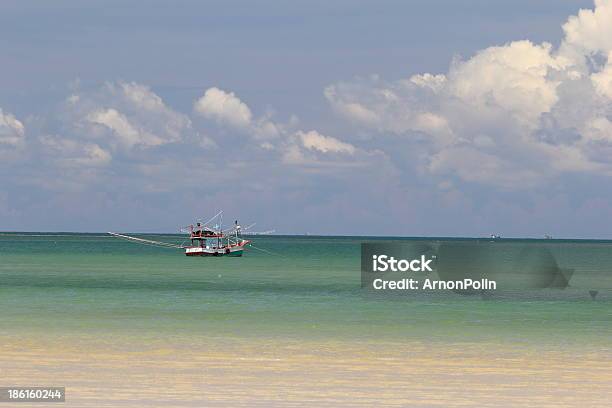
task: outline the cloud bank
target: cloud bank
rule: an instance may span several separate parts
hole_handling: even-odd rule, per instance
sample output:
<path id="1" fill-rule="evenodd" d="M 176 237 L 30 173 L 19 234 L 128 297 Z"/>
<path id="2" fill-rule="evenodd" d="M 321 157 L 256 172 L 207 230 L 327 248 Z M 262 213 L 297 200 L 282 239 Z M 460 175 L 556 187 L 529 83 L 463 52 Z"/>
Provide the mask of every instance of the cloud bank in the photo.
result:
<path id="1" fill-rule="evenodd" d="M 333 84 L 325 89 L 325 97 L 336 112 L 359 128 L 371 129 L 373 138 L 383 138 L 385 134 L 408 139 L 428 157 L 423 166 L 430 175 L 510 189 L 529 188 L 567 173 L 612 175 L 612 160 L 608 154 L 612 147 L 612 1 L 597 0 L 595 10 L 583 10 L 576 16 L 571 17 L 563 27 L 565 35 L 559 47 L 555 48 L 549 43 L 535 44 L 526 40 L 485 48 L 466 60 L 456 58 L 445 74 L 426 73 L 395 81 L 387 81 L 376 76 Z"/>
<path id="2" fill-rule="evenodd" d="M 16 150 L 23 146 L 25 139 L 25 129 L 23 123 L 10 113 L 5 113 L 0 107 L 0 154 L 4 153 L 7 154 Z"/>
<path id="3" fill-rule="evenodd" d="M 477 224 L 481 230 L 507 212 L 510 225 L 538 214 L 545 218 L 553 205 L 567 217 L 612 214 L 611 209 L 597 187 L 591 198 L 568 198 L 576 189 L 576 176 L 607 181 L 612 174 L 612 1 L 597 0 L 593 10 L 582 10 L 563 25 L 564 36 L 559 45 L 522 40 L 483 49 L 466 58 L 455 57 L 444 72 L 422 73 L 395 80 L 374 75 L 334 83 L 322 89 L 324 100 L 335 114 L 327 123 L 306 123 L 291 111 L 282 116 L 233 90 L 211 85 L 183 104 L 188 108 L 177 109 L 148 85 L 135 81 L 110 81 L 85 88 L 77 82 L 43 112 L 24 115 L 10 106 L 0 108 L 0 178 L 6 190 L 0 197 L 0 214 L 5 214 L 4 225 L 17 225 L 34 214 L 43 218 L 51 209 L 66 219 L 64 225 L 95 220 L 101 213 L 123 225 L 141 217 L 157 221 L 166 218 L 165 213 L 202 215 L 209 203 L 237 213 L 251 212 L 258 221 L 267 216 L 271 226 L 291 233 L 316 223 L 337 232 L 408 234 L 406 227 L 432 235 L 430 219 L 443 219 L 440 225 L 456 224 L 455 232 Z M 275 223 L 281 213 L 285 219 L 281 225 Z"/>

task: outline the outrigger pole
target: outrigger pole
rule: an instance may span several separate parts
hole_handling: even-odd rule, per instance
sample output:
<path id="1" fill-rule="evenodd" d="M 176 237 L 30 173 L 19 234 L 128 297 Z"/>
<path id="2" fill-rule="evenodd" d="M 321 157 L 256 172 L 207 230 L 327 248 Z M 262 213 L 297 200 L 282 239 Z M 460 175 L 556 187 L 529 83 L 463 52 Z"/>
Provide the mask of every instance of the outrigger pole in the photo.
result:
<path id="1" fill-rule="evenodd" d="M 208 224 L 223 213 L 223 210 L 220 210 L 217 214 L 212 217 L 207 221 L 204 223 L 201 224 L 204 226 L 206 226 Z"/>
<path id="2" fill-rule="evenodd" d="M 163 242 L 144 239 L 130 236 L 111 232 L 108 232 L 110 235 L 132 241 L 140 243 L 154 245 L 162 247 L 180 249 L 186 248 L 184 246 Z"/>
<path id="3" fill-rule="evenodd" d="M 110 235 L 130 241 L 147 245 L 151 245 L 160 247 L 164 248 L 175 249 L 183 249 L 189 247 L 164 242 L 144 239 L 116 233 L 110 232 L 106 232 Z M 271 255 L 284 257 L 284 255 L 277 253 L 261 248 L 255 246 L 250 242 L 247 244 L 254 249 L 265 253 Z"/>

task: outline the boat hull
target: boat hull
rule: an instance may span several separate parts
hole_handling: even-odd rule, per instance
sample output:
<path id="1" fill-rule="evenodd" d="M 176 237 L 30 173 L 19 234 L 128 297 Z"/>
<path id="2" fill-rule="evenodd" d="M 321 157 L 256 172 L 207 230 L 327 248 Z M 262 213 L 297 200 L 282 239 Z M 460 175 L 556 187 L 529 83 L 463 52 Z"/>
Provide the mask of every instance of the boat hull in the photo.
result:
<path id="1" fill-rule="evenodd" d="M 227 247 L 215 248 L 217 247 L 203 247 L 199 246 L 189 247 L 185 248 L 185 256 L 221 256 L 240 257 L 243 255 L 244 247 L 247 242 L 238 245 L 234 245 Z"/>

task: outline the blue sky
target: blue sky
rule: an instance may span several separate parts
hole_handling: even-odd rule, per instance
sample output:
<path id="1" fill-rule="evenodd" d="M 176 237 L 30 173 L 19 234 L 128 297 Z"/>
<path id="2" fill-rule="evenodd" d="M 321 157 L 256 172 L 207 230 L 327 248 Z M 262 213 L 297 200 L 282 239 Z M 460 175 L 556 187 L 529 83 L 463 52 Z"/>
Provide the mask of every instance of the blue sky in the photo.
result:
<path id="1" fill-rule="evenodd" d="M 612 36 L 612 6 L 608 0 L 592 1 L 438 1 L 237 2 L 155 1 L 54 2 L 2 1 L 0 8 L 0 230 L 89 231 L 169 231 L 223 207 L 229 216 L 287 233 L 418 235 L 471 235 L 612 237 L 605 220 L 611 218 L 612 128 Z"/>

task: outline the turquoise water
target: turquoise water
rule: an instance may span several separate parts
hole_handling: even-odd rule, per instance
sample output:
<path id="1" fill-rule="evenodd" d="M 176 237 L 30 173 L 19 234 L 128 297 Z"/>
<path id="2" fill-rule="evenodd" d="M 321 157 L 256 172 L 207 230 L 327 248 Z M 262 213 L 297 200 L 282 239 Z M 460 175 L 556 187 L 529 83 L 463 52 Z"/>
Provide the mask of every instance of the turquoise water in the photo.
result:
<path id="1" fill-rule="evenodd" d="M 564 344 L 608 345 L 612 334 L 612 301 L 603 294 L 594 302 L 585 291 L 593 281 L 580 288 L 580 296 L 516 299 L 484 299 L 450 293 L 438 296 L 400 297 L 371 297 L 360 288 L 360 244 L 365 238 L 335 237 L 298 237 L 268 236 L 255 238 L 255 246 L 280 255 L 278 257 L 251 248 L 242 258 L 210 258 L 186 257 L 178 250 L 145 246 L 99 234 L 2 234 L 0 238 L 0 328 L 3 334 L 117 334 L 151 336 L 196 336 L 201 335 L 234 337 L 317 338 L 322 337 L 341 340 L 408 339 L 427 341 L 483 341 Z M 181 244 L 182 237 L 170 235 L 148 237 Z M 599 270 L 595 280 L 608 277 L 606 270 Z M 571 250 L 574 244 L 568 240 L 563 251 Z"/>

